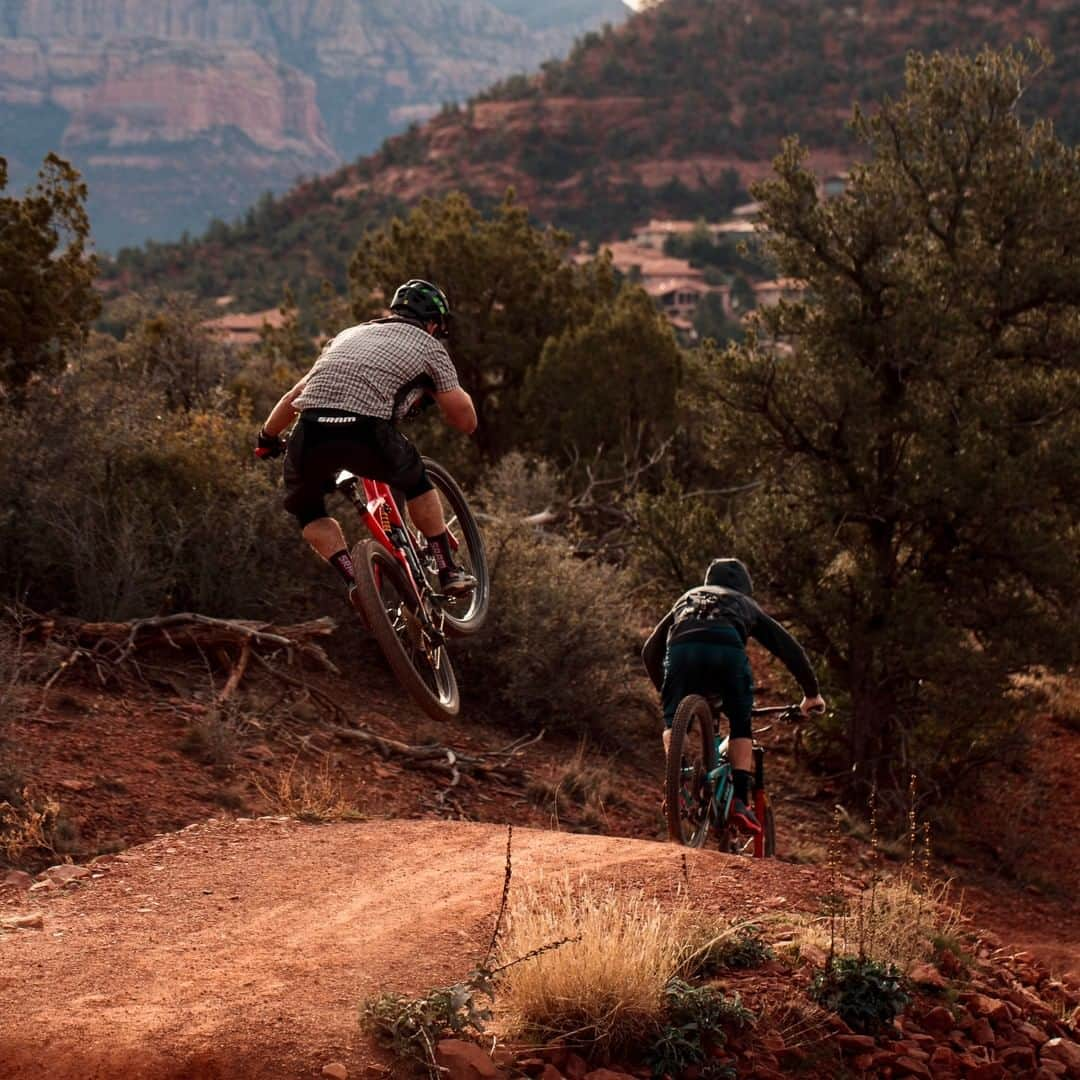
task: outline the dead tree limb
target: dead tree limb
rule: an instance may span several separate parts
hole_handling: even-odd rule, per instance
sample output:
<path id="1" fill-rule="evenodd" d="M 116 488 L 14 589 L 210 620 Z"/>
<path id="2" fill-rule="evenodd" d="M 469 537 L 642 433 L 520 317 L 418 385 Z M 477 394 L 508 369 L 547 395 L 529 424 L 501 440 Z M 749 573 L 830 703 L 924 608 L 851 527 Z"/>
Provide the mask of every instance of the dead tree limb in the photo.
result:
<path id="1" fill-rule="evenodd" d="M 230 671 L 222 697 L 224 701 L 234 692 L 247 669 L 252 655 L 284 651 L 290 664 L 296 656 L 305 658 L 328 672 L 340 673 L 316 639 L 332 634 L 336 627 L 334 620 L 326 617 L 298 624 L 282 626 L 263 621 L 221 619 L 189 612 L 123 622 L 88 622 L 62 617 L 49 618 L 37 616 L 23 620 L 21 634 L 70 643 L 71 652 L 45 682 L 45 693 L 80 661 L 92 662 L 102 683 L 128 665 L 138 670 L 137 654 L 156 646 L 178 651 L 194 649 L 204 656 L 218 654 Z"/>
<path id="2" fill-rule="evenodd" d="M 341 740 L 361 742 L 371 746 L 385 758 L 398 758 L 406 760 L 419 767 L 443 773 L 450 777 L 450 787 L 457 786 L 462 775 L 473 775 L 483 777 L 520 777 L 524 772 L 517 763 L 527 748 L 539 742 L 543 737 L 543 731 L 531 736 L 524 736 L 497 750 L 468 752 L 437 744 L 417 746 L 377 734 L 365 726 L 349 727 L 331 725 L 329 730 Z"/>

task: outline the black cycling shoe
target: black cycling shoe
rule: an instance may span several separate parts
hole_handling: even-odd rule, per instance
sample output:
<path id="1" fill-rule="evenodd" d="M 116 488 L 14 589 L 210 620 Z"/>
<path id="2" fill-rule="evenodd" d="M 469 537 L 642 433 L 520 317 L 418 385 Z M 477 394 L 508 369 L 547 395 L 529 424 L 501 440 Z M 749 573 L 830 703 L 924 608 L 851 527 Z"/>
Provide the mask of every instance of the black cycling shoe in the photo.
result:
<path id="1" fill-rule="evenodd" d="M 740 799 L 736 797 L 732 802 L 728 820 L 731 824 L 745 832 L 756 834 L 762 831 L 761 825 L 752 809 Z"/>
<path id="2" fill-rule="evenodd" d="M 459 567 L 449 566 L 439 570 L 439 581 L 442 592 L 451 597 L 461 597 L 471 594 L 477 587 L 477 579 Z"/>

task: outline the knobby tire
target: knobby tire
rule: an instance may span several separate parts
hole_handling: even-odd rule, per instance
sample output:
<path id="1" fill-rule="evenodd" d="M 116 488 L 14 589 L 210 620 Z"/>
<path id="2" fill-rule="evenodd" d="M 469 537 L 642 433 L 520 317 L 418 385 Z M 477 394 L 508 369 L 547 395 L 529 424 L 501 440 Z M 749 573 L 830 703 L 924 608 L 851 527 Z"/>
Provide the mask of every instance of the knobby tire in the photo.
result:
<path id="1" fill-rule="evenodd" d="M 469 607 L 460 615 L 455 615 L 455 607 L 451 602 L 443 605 L 446 631 L 456 636 L 467 636 L 479 630 L 485 622 L 490 598 L 490 579 L 483 539 L 477 522 L 460 487 L 445 468 L 432 459 L 423 458 L 427 475 L 450 509 L 447 519 L 448 528 L 457 535 L 468 557 L 464 567 L 476 577 L 477 585 L 469 601 Z"/>
<path id="2" fill-rule="evenodd" d="M 400 685 L 431 718 L 441 720 L 457 715 L 460 707 L 460 699 L 456 680 L 445 645 L 440 648 L 439 671 L 433 670 L 421 648 L 409 650 L 396 629 L 376 576 L 389 580 L 404 605 L 414 610 L 417 602 L 411 586 L 399 563 L 375 540 L 365 540 L 356 545 L 352 553 L 358 597 L 369 627 Z M 434 688 L 423 677 L 429 672 Z M 423 675 L 417 665 L 423 665 Z"/>
<path id="3" fill-rule="evenodd" d="M 679 703 L 674 719 L 666 766 L 665 801 L 669 840 L 685 846 L 699 848 L 704 845 L 715 811 L 712 788 L 704 777 L 716 767 L 714 728 L 711 708 L 705 698 L 690 694 Z M 691 777 L 683 777 L 684 753 L 691 756 L 688 764 L 694 771 Z M 684 792 L 689 785 L 691 806 L 685 807 Z M 683 808 L 694 811 L 696 820 L 688 820 Z"/>

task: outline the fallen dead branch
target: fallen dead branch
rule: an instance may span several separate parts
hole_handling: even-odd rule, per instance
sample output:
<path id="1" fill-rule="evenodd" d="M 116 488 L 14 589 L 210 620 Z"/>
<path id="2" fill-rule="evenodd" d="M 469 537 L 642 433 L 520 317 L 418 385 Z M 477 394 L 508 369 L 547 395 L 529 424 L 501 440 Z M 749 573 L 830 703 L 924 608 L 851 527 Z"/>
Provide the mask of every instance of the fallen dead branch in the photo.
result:
<path id="1" fill-rule="evenodd" d="M 451 788 L 457 786 L 463 776 L 495 777 L 502 779 L 521 779 L 524 774 L 518 762 L 525 750 L 543 739 L 543 731 L 531 736 L 523 736 L 495 751 L 462 751 L 438 744 L 413 745 L 385 736 L 379 735 L 365 726 L 350 727 L 332 725 L 328 728 L 335 736 L 346 741 L 362 742 L 372 746 L 384 757 L 405 759 L 421 768 L 441 772 L 449 776 Z"/>
<path id="2" fill-rule="evenodd" d="M 235 692 L 253 656 L 266 663 L 259 650 L 275 655 L 283 653 L 288 665 L 304 658 L 323 669 L 337 674 L 338 670 L 315 639 L 331 635 L 337 624 L 328 617 L 283 627 L 264 621 L 222 619 L 188 612 L 123 622 L 85 622 L 68 618 L 35 616 L 22 620 L 21 635 L 70 645 L 70 652 L 46 680 L 42 691 L 45 695 L 63 675 L 81 662 L 91 664 L 102 684 L 129 664 L 138 669 L 137 655 L 162 646 L 179 651 L 190 650 L 218 656 L 229 672 L 221 697 L 224 701 Z"/>

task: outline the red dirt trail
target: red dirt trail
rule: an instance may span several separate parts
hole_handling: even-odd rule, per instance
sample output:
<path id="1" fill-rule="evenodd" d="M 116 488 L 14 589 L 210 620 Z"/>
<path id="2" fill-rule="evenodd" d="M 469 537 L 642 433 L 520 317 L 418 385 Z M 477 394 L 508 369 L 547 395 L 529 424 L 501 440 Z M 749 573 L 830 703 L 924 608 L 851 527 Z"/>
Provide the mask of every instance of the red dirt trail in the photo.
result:
<path id="1" fill-rule="evenodd" d="M 506 838 L 504 827 L 455 822 L 407 821 L 322 825 L 263 819 L 213 820 L 160 838 L 92 866 L 101 876 L 58 890 L 36 891 L 1 906 L 21 912 L 42 911 L 45 927 L 0 936 L 0 1078 L 151 1080 L 317 1077 L 326 1063 L 341 1060 L 354 1078 L 381 1058 L 357 1028 L 357 1007 L 364 996 L 384 990 L 415 992 L 465 976 L 487 944 L 502 887 Z M 683 850 L 652 842 L 517 829 L 513 846 L 514 881 L 521 882 L 563 871 L 643 885 L 669 895 L 683 876 Z M 815 905 L 818 874 L 810 868 L 688 852 L 693 896 L 727 917 Z"/>

